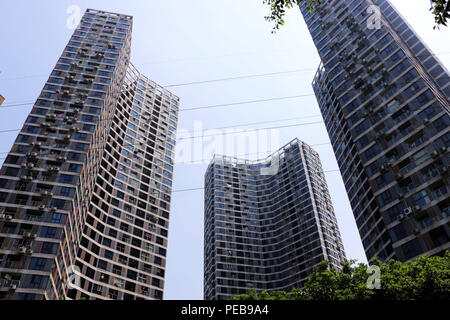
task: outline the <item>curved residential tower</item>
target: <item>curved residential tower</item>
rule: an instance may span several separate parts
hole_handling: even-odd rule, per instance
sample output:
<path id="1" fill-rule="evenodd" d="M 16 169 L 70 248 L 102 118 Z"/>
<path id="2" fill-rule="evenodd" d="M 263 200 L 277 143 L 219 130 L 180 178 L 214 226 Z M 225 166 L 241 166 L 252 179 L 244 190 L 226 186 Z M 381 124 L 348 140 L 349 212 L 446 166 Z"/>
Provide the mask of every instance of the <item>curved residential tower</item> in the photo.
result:
<path id="1" fill-rule="evenodd" d="M 132 17 L 124 15 L 88 9 L 57 63 L 15 142 L 0 171 L 0 299 L 50 300 L 55 299 L 162 299 L 163 292 L 174 155 L 179 99 L 138 72 L 130 62 Z"/>
<path id="2" fill-rule="evenodd" d="M 377 257 L 385 261 L 392 258 L 402 261 L 414 259 L 423 254 L 442 254 L 450 248 L 450 181 L 449 174 L 450 156 L 448 150 L 450 146 L 450 73 L 418 36 L 388 0 L 326 0 L 312 13 L 302 4 L 301 10 L 321 59 L 321 64 L 313 82 L 313 86 L 336 156 L 368 260 Z"/>
<path id="3" fill-rule="evenodd" d="M 227 299 L 235 295 L 245 293 L 252 289 L 259 291 L 266 290 L 288 290 L 301 287 L 314 266 L 324 260 L 329 260 L 333 266 L 340 270 L 341 263 L 345 258 L 344 250 L 318 154 L 306 144 L 298 140 L 294 140 L 267 159 L 260 161 L 241 160 L 224 156 L 216 156 L 208 167 L 205 177 L 205 189 L 204 295 L 205 299 Z"/>

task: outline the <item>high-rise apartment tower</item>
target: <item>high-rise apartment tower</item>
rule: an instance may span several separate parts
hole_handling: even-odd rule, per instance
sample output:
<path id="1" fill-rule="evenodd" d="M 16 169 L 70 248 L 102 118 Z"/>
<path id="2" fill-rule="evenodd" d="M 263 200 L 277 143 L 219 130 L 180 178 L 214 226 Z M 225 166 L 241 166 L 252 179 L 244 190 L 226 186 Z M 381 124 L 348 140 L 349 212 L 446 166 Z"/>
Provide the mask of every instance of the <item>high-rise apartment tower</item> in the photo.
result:
<path id="1" fill-rule="evenodd" d="M 163 290 L 176 130 L 179 99 L 137 71 L 130 62 L 130 51 L 133 17 L 124 15 L 89 9 L 84 15 L 30 113 L 0 171 L 0 299 L 163 299 Z"/>
<path id="2" fill-rule="evenodd" d="M 309 12 L 305 6 L 300 7 L 322 62 L 313 81 L 313 86 L 336 156 L 366 253 L 368 260 L 378 257 L 384 260 L 394 258 L 403 261 L 413 259 L 422 254 L 441 254 L 450 247 L 450 182 L 448 172 L 450 162 L 448 150 L 450 145 L 450 120 L 449 115 L 450 81 L 449 72 L 418 36 L 394 7 L 386 0 L 341 0 L 337 1 L 325 1 L 313 12 Z"/>
<path id="3" fill-rule="evenodd" d="M 204 298 L 218 300 L 227 299 L 237 294 L 247 293 L 250 289 L 261 290 L 288 290 L 301 287 L 314 266 L 324 260 L 328 260 L 334 268 L 340 269 L 345 256 L 343 246 L 325 179 L 318 154 L 306 144 L 296 139 L 265 160 L 259 161 L 242 160 L 219 155 L 213 159 L 206 172 L 205 179 L 204 287 Z"/>

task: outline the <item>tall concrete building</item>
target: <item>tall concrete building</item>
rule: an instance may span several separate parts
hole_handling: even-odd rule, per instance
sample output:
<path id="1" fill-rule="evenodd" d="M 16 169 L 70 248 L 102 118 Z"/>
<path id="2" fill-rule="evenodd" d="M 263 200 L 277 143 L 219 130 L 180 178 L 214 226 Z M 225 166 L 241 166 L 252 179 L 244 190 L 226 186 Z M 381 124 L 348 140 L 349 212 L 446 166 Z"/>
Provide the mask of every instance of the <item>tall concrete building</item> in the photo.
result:
<path id="1" fill-rule="evenodd" d="M 132 17 L 124 15 L 89 9 L 84 15 L 43 89 L 4 163 L 0 171 L 0 299 L 163 299 L 163 290 L 176 130 L 179 99 L 140 73 L 130 62 L 130 50 L 132 30 Z"/>
<path id="2" fill-rule="evenodd" d="M 334 268 L 341 269 L 341 263 L 345 258 L 344 249 L 318 154 L 306 144 L 296 139 L 265 160 L 259 161 L 242 160 L 223 156 L 215 156 L 208 168 L 205 176 L 204 299 L 225 300 L 235 295 L 245 293 L 252 289 L 259 291 L 266 290 L 288 290 L 302 286 L 313 267 L 324 260 L 329 260 Z"/>
<path id="3" fill-rule="evenodd" d="M 341 0 L 337 1 L 324 1 L 315 12 L 309 12 L 304 5 L 300 7 L 322 62 L 313 81 L 313 86 L 336 156 L 366 253 L 368 260 L 378 257 L 384 260 L 393 258 L 403 261 L 413 259 L 422 254 L 441 254 L 450 247 L 450 201 L 448 169 L 449 165 L 450 123 L 449 113 L 450 83 L 449 72 L 412 29 L 395 8 L 386 0 Z"/>

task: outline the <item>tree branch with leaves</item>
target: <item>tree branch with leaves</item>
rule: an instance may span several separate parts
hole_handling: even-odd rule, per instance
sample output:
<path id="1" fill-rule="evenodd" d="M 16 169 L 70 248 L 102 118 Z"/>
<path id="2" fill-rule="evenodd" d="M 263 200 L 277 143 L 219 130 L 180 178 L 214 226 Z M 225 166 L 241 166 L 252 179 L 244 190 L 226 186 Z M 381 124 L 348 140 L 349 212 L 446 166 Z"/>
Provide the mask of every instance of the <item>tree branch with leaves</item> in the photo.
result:
<path id="1" fill-rule="evenodd" d="M 306 2 L 308 10 L 313 11 L 316 6 L 321 4 L 325 0 L 263 0 L 263 3 L 270 6 L 270 15 L 265 17 L 266 20 L 275 24 L 272 33 L 274 33 L 279 30 L 282 25 L 283 27 L 285 22 L 284 20 L 285 14 L 287 9 L 291 9 L 295 6 L 299 6 Z"/>
<path id="2" fill-rule="evenodd" d="M 274 33 L 282 27 L 285 23 L 285 17 L 286 11 L 295 7 L 305 4 L 310 11 L 313 12 L 317 6 L 325 2 L 327 0 L 263 0 L 264 4 L 270 7 L 270 14 L 264 18 L 267 20 L 274 23 L 274 25 L 272 33 Z M 430 10 L 434 16 L 436 25 L 435 24 L 435 28 L 439 28 L 441 26 L 447 26 L 448 20 L 450 17 L 450 0 L 431 0 L 432 6 Z"/>
<path id="3" fill-rule="evenodd" d="M 440 25 L 447 26 L 448 19 L 450 18 L 450 0 L 432 0 L 432 6 L 430 10 L 435 16 L 435 21 L 436 25 L 435 28 L 438 28 Z"/>

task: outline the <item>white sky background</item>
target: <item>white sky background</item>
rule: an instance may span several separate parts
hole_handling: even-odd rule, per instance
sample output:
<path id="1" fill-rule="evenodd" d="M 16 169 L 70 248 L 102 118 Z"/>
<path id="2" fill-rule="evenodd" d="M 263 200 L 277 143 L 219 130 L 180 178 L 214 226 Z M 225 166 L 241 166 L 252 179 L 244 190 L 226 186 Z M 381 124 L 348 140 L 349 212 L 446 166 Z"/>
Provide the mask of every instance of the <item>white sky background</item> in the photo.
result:
<path id="1" fill-rule="evenodd" d="M 285 27 L 276 34 L 271 34 L 272 25 L 264 20 L 267 10 L 260 0 L 189 0 L 141 1 L 137 0 L 59 1 L 43 0 L 39 1 L 5 0 L 0 2 L 2 17 L 0 21 L 0 91 L 7 99 L 4 104 L 35 100 L 73 31 L 66 27 L 67 7 L 73 4 L 80 6 L 83 12 L 87 7 L 134 15 L 132 59 L 137 68 L 158 83 L 165 85 L 255 74 L 308 69 L 304 72 L 171 88 L 181 98 L 182 108 L 187 108 L 313 93 L 311 84 L 319 59 L 298 8 L 288 12 Z M 165 299 L 203 299 L 203 191 L 174 193 L 171 213 L 165 294 Z M 192 131 L 196 121 L 200 121 L 204 129 L 283 119 L 298 118 L 284 122 L 246 126 L 241 128 L 270 127 L 317 121 L 322 118 L 297 119 L 320 114 L 315 97 L 307 97 L 186 112 L 180 114 L 179 128 Z M 433 18 L 429 12 L 429 0 L 393 0 L 394 4 L 424 41 L 448 68 L 450 61 L 449 29 L 433 30 Z M 328 173 L 327 179 L 348 258 L 366 262 L 361 242 L 342 181 L 338 173 Z M 329 142 L 325 126 L 321 124 L 279 129 L 281 146 L 297 137 L 310 144 L 319 144 Z M 174 190 L 202 187 L 207 163 L 198 165 L 189 164 L 177 165 L 175 169 Z M 0 109 L 0 130 L 21 128 L 32 106 Z M 338 169 L 331 145 L 314 148 L 320 153 L 324 171 Z M 1 133 L 0 138 L 0 153 L 9 151 L 17 133 Z M 263 145 L 259 151 L 266 151 Z"/>

